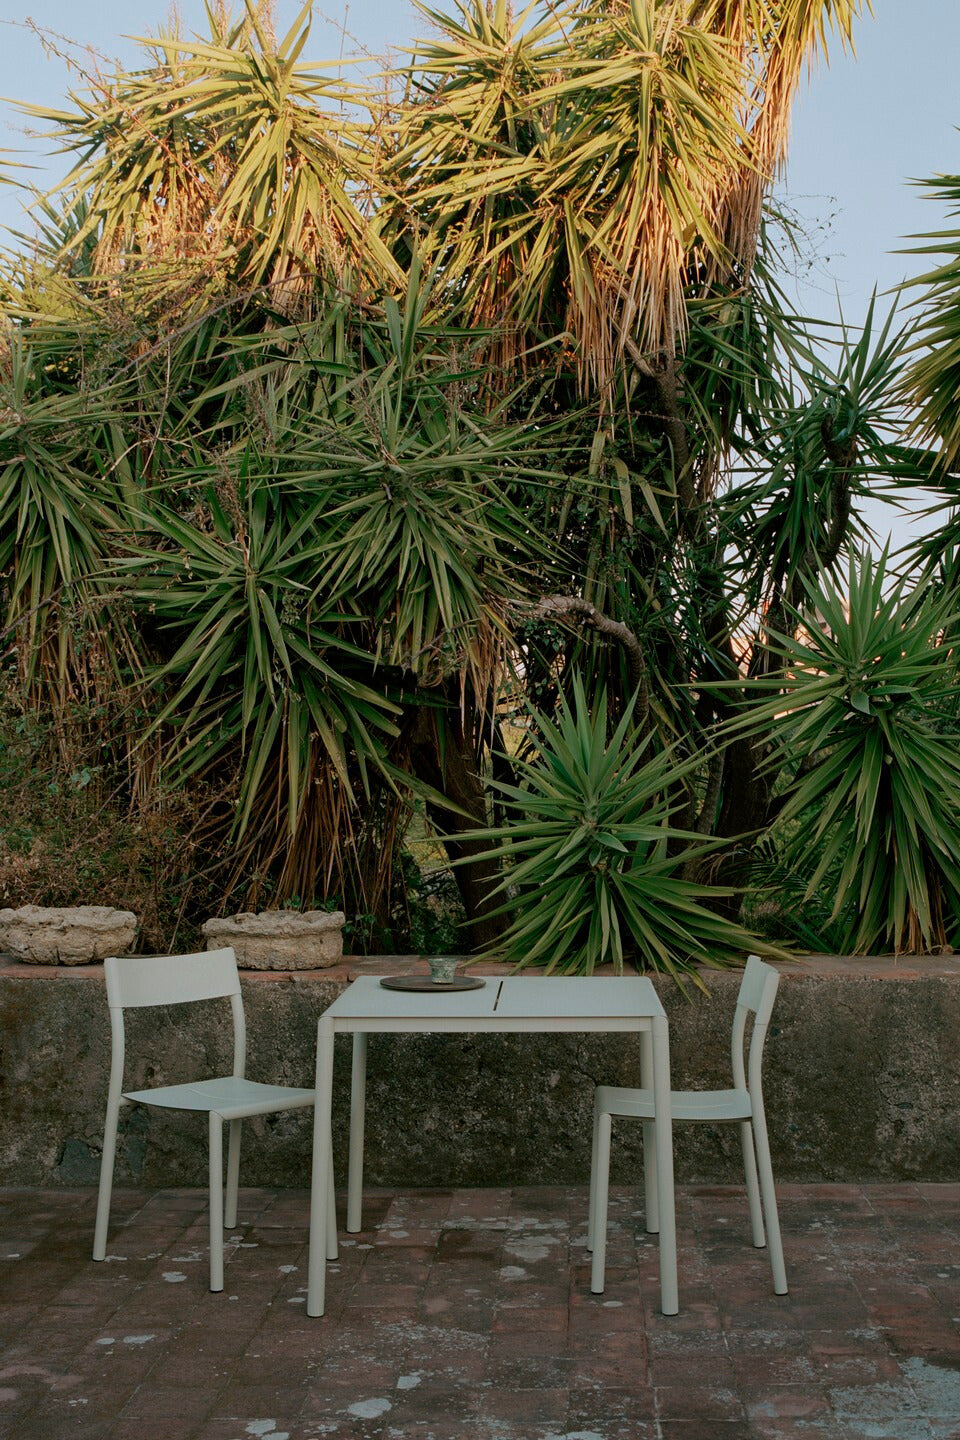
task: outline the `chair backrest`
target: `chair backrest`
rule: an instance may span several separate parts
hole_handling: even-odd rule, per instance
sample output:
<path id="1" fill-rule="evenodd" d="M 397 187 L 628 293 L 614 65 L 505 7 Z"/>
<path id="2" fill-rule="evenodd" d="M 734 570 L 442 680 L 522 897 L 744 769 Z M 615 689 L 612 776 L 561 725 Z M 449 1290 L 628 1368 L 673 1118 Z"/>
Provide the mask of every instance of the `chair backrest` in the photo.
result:
<path id="1" fill-rule="evenodd" d="M 734 1083 L 738 1089 L 748 1089 L 755 1098 L 759 1097 L 763 1049 L 780 979 L 778 971 L 752 954 L 747 960 L 738 995 L 733 1025 L 731 1052 Z M 752 1014 L 753 1020 L 747 1069 L 744 1063 L 744 1039 L 748 1020 Z"/>
<path id="2" fill-rule="evenodd" d="M 217 950 L 169 956 L 108 957 L 103 961 L 113 1034 L 114 1065 L 123 1063 L 124 1038 L 123 1009 L 174 1005 L 218 998 L 230 998 L 234 1030 L 234 1075 L 243 1076 L 245 1067 L 246 1033 L 239 978 L 234 949 L 228 947 Z"/>
<path id="3" fill-rule="evenodd" d="M 109 957 L 104 962 L 108 1004 L 129 1008 L 185 1003 L 240 994 L 239 978 L 234 950 L 230 947 L 217 950 L 170 956 Z"/>

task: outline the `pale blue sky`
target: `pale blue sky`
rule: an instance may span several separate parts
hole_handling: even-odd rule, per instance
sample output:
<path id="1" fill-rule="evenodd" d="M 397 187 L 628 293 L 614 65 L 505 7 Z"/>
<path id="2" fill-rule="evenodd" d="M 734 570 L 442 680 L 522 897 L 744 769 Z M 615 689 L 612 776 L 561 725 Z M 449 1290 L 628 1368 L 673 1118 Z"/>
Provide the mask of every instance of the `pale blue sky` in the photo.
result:
<path id="1" fill-rule="evenodd" d="M 838 293 L 845 317 L 854 325 L 862 319 L 872 288 L 885 289 L 919 268 L 920 262 L 894 253 L 912 232 L 943 228 L 949 223 L 939 208 L 908 182 L 913 178 L 960 171 L 960 95 L 955 81 L 960 52 L 960 5 L 954 0 L 875 0 L 875 19 L 865 18 L 857 28 L 856 60 L 835 45 L 830 68 L 819 67 L 804 86 L 794 114 L 790 158 L 782 187 L 816 239 L 820 260 L 800 281 L 800 301 L 807 312 L 833 316 Z M 164 0 L 28 0 L 28 13 L 39 26 L 130 62 L 137 52 L 121 36 L 155 31 L 169 13 Z M 362 46 L 375 53 L 406 43 L 424 29 L 410 0 L 351 0 L 347 8 L 332 0 L 327 7 L 316 6 L 309 59 L 328 61 L 340 54 L 343 21 Z M 0 94 L 56 106 L 70 83 L 63 61 L 51 56 L 6 0 L 0 2 L 0 66 Z M 7 105 L 0 107 L 0 146 L 8 150 L 41 148 L 22 134 L 25 122 Z M 205 31 L 203 0 L 180 0 L 177 7 L 185 31 Z M 10 187 L 0 186 L 0 225 L 20 226 L 18 203 Z M 276 0 L 278 30 L 289 26 L 300 7 L 292 0 Z M 62 173 L 63 162 L 54 160 L 37 172 L 39 183 L 50 183 Z"/>
<path id="2" fill-rule="evenodd" d="M 909 180 L 960 171 L 960 91 L 957 86 L 957 61 L 960 54 L 960 7 L 955 0 L 875 0 L 876 19 L 864 19 L 857 28 L 856 58 L 835 47 L 829 68 L 819 68 L 802 90 L 794 112 L 791 147 L 784 187 L 802 214 L 814 223 L 833 217 L 825 239 L 826 273 L 812 278 L 811 302 L 827 308 L 837 286 L 845 314 L 852 322 L 861 318 L 874 283 L 882 290 L 923 268 L 923 262 L 896 253 L 909 234 L 947 228 L 943 210 Z"/>

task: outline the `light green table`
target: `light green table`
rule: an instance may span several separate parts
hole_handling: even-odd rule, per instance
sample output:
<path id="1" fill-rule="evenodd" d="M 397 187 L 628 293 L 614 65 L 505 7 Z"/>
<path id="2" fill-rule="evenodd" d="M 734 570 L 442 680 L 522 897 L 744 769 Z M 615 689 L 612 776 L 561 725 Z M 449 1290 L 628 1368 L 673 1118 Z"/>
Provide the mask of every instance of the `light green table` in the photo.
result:
<path id="1" fill-rule="evenodd" d="M 668 1027 L 665 1013 L 650 979 L 637 977 L 550 977 L 488 977 L 482 988 L 458 991 L 399 991 L 383 987 L 377 977 L 363 977 L 353 982 L 319 1019 L 318 1030 L 310 1221 L 307 1315 L 318 1316 L 324 1312 L 326 1244 L 330 1182 L 334 1043 L 337 1034 L 353 1034 L 347 1222 L 349 1232 L 360 1230 L 367 1043 L 370 1033 L 636 1033 L 640 1036 L 643 1083 L 655 1092 L 654 1149 L 656 1164 L 646 1172 L 647 1214 L 659 1217 L 661 1309 L 667 1315 L 678 1313 L 678 1306 Z"/>

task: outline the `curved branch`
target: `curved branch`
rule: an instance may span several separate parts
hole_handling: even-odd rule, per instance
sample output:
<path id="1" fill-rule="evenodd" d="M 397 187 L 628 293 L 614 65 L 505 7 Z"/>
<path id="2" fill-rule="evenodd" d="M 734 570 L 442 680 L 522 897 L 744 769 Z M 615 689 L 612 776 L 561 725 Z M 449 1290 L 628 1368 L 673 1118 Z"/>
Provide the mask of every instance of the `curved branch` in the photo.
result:
<path id="1" fill-rule="evenodd" d="M 636 706 L 645 718 L 648 710 L 648 697 L 646 664 L 642 648 L 636 634 L 621 622 L 610 619 L 590 602 L 575 596 L 553 595 L 521 608 L 524 619 L 554 620 L 588 626 L 604 637 L 620 645 L 625 655 L 631 680 L 637 692 Z"/>

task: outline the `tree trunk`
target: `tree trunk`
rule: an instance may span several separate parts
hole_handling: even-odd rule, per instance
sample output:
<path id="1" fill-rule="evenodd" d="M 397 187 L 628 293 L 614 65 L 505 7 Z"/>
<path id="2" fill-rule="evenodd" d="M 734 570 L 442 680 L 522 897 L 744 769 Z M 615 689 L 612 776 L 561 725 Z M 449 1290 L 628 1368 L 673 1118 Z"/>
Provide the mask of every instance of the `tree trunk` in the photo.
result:
<path id="1" fill-rule="evenodd" d="M 428 815 L 452 862 L 457 862 L 452 871 L 466 912 L 471 951 L 492 945 L 506 929 L 506 917 L 489 914 L 503 898 L 491 899 L 491 892 L 501 874 L 496 860 L 476 858 L 491 847 L 489 841 L 462 838 L 464 832 L 489 826 L 486 793 L 476 760 L 477 746 L 470 708 L 465 715 L 459 704 L 445 709 L 417 708 L 408 741 L 412 773 L 449 799 L 465 815 L 436 804 L 428 804 Z"/>

